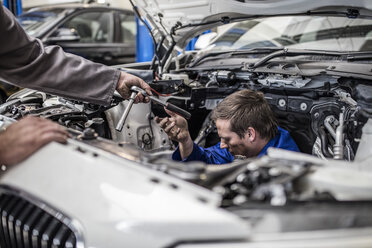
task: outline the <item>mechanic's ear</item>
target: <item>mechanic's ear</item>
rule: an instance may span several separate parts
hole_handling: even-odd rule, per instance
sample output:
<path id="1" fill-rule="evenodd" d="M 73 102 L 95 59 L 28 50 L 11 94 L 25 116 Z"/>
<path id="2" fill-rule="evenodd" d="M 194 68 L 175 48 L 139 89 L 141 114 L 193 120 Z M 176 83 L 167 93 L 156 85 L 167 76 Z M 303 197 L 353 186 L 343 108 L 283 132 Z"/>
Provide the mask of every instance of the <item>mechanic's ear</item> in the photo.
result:
<path id="1" fill-rule="evenodd" d="M 228 146 L 221 138 L 220 144 L 220 148 L 223 149 L 228 148 Z"/>
<path id="2" fill-rule="evenodd" d="M 256 136 L 256 132 L 254 128 L 252 127 L 248 127 L 247 131 L 246 132 L 246 138 L 247 138 L 249 142 L 251 142 L 255 141 Z"/>

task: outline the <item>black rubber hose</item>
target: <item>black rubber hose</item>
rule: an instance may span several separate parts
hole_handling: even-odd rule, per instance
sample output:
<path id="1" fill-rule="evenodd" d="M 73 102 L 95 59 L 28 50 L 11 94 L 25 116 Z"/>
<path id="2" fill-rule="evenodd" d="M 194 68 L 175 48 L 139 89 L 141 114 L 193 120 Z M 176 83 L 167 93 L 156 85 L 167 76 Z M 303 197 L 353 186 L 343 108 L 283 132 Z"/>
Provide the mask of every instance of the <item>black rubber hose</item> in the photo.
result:
<path id="1" fill-rule="evenodd" d="M 323 125 L 318 128 L 318 134 L 320 138 L 321 143 L 321 147 L 323 155 L 328 158 L 332 158 L 332 156 L 328 150 L 328 141 L 324 126 Z"/>

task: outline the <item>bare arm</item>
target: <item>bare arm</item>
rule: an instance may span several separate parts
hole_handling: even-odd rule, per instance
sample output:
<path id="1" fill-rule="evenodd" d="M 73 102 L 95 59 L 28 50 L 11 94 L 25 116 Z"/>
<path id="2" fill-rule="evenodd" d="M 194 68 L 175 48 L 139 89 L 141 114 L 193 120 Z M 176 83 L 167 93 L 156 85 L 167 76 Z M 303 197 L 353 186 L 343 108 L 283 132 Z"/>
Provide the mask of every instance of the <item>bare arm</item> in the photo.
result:
<path id="1" fill-rule="evenodd" d="M 185 142 L 180 142 L 179 145 L 180 155 L 181 153 L 181 158 L 184 159 L 190 155 L 192 153 L 193 149 L 193 142 L 190 136 L 189 139 Z"/>
<path id="2" fill-rule="evenodd" d="M 179 142 L 179 149 L 182 159 L 186 158 L 192 153 L 193 149 L 193 143 L 188 129 L 188 125 L 186 119 L 178 115 L 171 111 L 167 110 L 165 111 L 171 116 L 164 118 L 155 117 L 155 121 L 160 125 L 172 140 Z"/>

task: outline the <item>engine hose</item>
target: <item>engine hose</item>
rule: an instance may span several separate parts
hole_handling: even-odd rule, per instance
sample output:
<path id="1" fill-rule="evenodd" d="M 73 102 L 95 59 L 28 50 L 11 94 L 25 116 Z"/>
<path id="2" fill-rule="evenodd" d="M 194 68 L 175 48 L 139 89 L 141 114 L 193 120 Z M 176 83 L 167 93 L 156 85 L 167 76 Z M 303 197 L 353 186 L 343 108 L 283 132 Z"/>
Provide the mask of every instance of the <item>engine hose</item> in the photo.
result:
<path id="1" fill-rule="evenodd" d="M 340 114 L 339 121 L 339 125 L 336 129 L 335 143 L 333 147 L 334 159 L 341 160 L 344 158 L 344 147 L 343 143 L 344 125 L 344 115 L 342 111 Z"/>
<path id="2" fill-rule="evenodd" d="M 371 117 L 372 119 L 372 114 L 369 112 L 361 108 L 359 108 L 359 112 L 365 117 L 370 119 Z"/>
<path id="3" fill-rule="evenodd" d="M 328 141 L 325 130 L 324 126 L 323 125 L 318 128 L 318 135 L 320 139 L 321 143 L 321 149 L 324 156 L 328 158 L 332 158 L 333 157 L 328 150 Z"/>
<path id="4" fill-rule="evenodd" d="M 85 115 L 68 115 L 70 116 L 66 116 L 59 118 L 58 122 L 62 123 L 66 121 L 79 121 L 86 122 L 88 121 L 88 117 Z"/>

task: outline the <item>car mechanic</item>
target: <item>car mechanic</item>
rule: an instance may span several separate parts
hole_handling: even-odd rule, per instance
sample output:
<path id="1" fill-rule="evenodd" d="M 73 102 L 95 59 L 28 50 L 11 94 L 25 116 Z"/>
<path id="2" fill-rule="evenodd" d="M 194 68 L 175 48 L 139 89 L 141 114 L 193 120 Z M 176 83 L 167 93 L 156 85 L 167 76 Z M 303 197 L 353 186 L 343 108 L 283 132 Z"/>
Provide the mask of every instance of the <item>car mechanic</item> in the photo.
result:
<path id="1" fill-rule="evenodd" d="M 208 148 L 204 148 L 200 147 L 192 141 L 188 128 L 186 119 L 168 110 L 165 110 L 171 117 L 162 118 L 156 117 L 155 120 L 164 130 L 170 138 L 179 144 L 172 156 L 174 160 L 187 162 L 188 161 L 202 161 L 208 164 L 223 164 L 232 162 L 236 156 L 248 158 L 253 157 L 259 157 L 265 155 L 269 147 L 279 148 L 294 151 L 299 151 L 299 149 L 289 133 L 289 132 L 279 127 L 273 113 L 264 97 L 263 93 L 245 89 L 234 93 L 225 98 L 213 111 L 210 118 L 215 122 L 220 140 L 218 144 Z"/>

